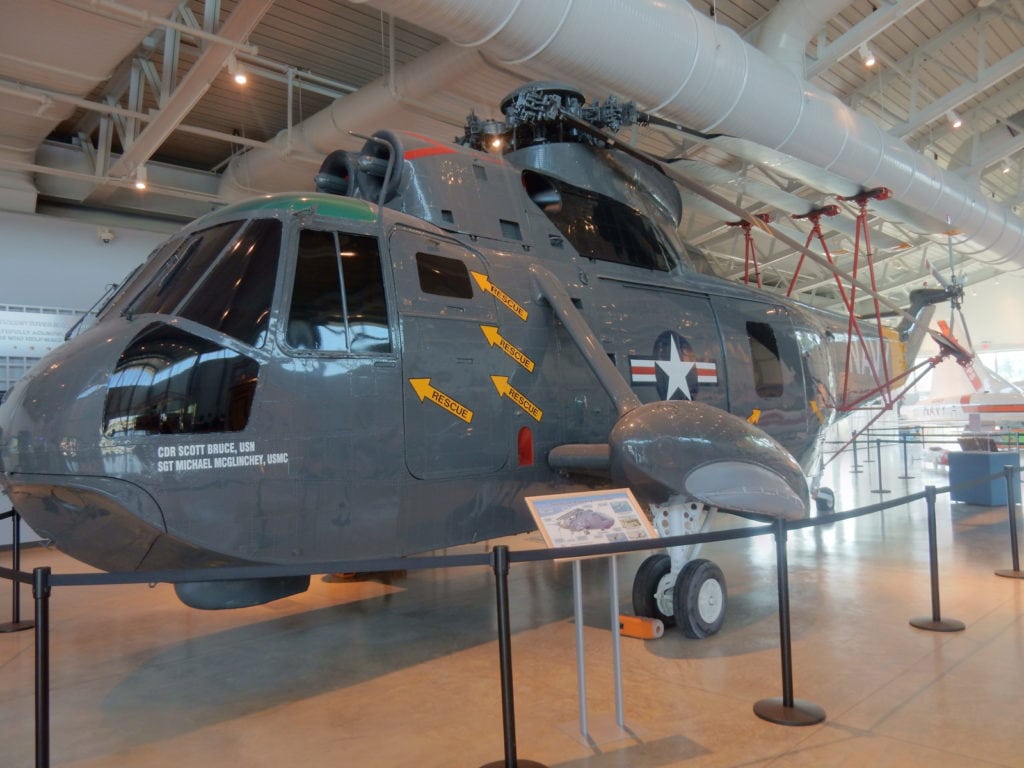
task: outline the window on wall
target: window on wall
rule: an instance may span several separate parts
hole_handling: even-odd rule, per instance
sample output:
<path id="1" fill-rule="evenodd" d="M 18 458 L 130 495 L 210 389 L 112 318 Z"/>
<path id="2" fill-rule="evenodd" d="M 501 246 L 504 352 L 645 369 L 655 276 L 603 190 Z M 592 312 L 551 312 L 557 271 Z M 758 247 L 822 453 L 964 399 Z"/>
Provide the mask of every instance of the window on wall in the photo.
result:
<path id="1" fill-rule="evenodd" d="M 752 362 L 755 390 L 761 398 L 777 398 L 783 395 L 783 371 L 775 334 L 770 324 L 755 322 L 747 322 L 746 327 Z"/>
<path id="2" fill-rule="evenodd" d="M 325 352 L 370 353 L 391 352 L 391 343 L 378 244 L 374 237 L 329 231 L 305 229 L 300 235 L 286 334 L 286 345 L 292 349 Z"/>

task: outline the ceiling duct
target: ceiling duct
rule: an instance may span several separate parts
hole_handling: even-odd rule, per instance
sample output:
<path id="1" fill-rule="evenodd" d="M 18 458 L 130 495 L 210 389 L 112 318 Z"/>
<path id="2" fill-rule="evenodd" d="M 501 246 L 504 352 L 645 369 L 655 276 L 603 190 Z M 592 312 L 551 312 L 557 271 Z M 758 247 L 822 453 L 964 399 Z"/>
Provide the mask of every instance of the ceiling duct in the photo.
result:
<path id="1" fill-rule="evenodd" d="M 53 0 L 35 0 L 3 3 L 3 23 L 0 27 L 0 79 L 84 98 L 109 78 L 121 62 L 133 53 L 152 28 L 152 24 L 140 26 L 134 22 L 114 19 L 100 11 L 75 7 Z M 0 147 L 0 165 L 5 159 L 13 166 L 34 164 L 37 149 L 58 124 L 72 114 L 74 106 L 53 101 L 41 102 L 36 98 L 10 96 L 0 112 L 0 133 L 7 143 Z M 32 213 L 35 209 L 37 193 L 31 173 L 0 169 L 0 209 Z M 156 17 L 167 17 L 178 4 L 178 0 L 137 0 L 132 7 Z"/>
<path id="2" fill-rule="evenodd" d="M 685 2 L 603 0 L 425 0 L 412 4 L 398 0 L 372 0 L 369 4 L 467 47 L 478 47 L 488 57 L 507 67 L 528 66 L 556 79 L 635 99 L 641 108 L 705 133 L 723 133 L 746 139 L 820 167 L 865 188 L 888 186 L 898 201 L 936 221 L 948 222 L 966 235 L 960 250 L 988 263 L 1010 269 L 1024 264 L 1024 221 L 1001 206 L 986 201 L 977 188 L 941 168 L 829 94 L 817 88 Z M 644 42 L 630 47 L 623 55 L 623 40 Z"/>
<path id="3" fill-rule="evenodd" d="M 418 131 L 416 111 L 401 112 L 402 100 L 420 103 L 461 81 L 475 81 L 495 73 L 480 66 L 484 61 L 528 79 L 537 75 L 571 83 L 592 96 L 616 95 L 636 100 L 642 109 L 705 133 L 726 134 L 766 148 L 765 157 L 794 157 L 804 169 L 819 169 L 823 192 L 837 185 L 847 191 L 886 186 L 917 221 L 933 224 L 936 234 L 951 227 L 965 233 L 957 247 L 961 253 L 1005 269 L 1024 265 L 1024 221 L 1006 209 L 986 200 L 974 185 L 943 169 L 834 97 L 806 82 L 798 72 L 808 33 L 843 4 L 835 0 L 819 3 L 784 0 L 760 32 L 760 43 L 773 52 L 771 57 L 680 0 L 423 0 L 413 4 L 399 0 L 356 0 L 445 37 L 452 42 L 341 100 L 276 139 L 276 150 L 254 150 L 235 160 L 226 171 L 220 191 L 227 199 L 280 187 L 282 179 L 296 180 L 298 188 L 310 188 L 315 165 L 295 161 L 296 156 L 323 156 L 354 141 L 347 131 L 370 132 L 403 115 L 402 127 Z M 624 51 L 624 41 L 644 41 Z"/>
<path id="4" fill-rule="evenodd" d="M 429 126 L 417 125 L 423 118 L 423 101 L 429 99 L 444 85 L 486 66 L 477 50 L 442 44 L 411 63 L 338 100 L 306 120 L 280 133 L 270 143 L 271 149 L 254 149 L 241 155 L 231 162 L 223 173 L 219 194 L 228 201 L 260 193 L 287 189 L 312 190 L 314 177 L 324 157 L 337 149 L 358 149 L 365 140 L 351 134 L 368 135 L 383 127 L 400 124 L 402 128 L 415 131 L 436 131 L 437 121 L 432 119 Z M 453 136 L 461 132 L 461 126 L 451 128 Z"/>

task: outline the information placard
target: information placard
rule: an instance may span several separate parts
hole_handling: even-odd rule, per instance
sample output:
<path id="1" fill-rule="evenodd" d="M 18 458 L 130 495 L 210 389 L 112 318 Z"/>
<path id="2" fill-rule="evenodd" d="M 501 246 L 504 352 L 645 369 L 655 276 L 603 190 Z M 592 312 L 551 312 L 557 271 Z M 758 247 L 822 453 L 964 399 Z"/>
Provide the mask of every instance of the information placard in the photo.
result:
<path id="1" fill-rule="evenodd" d="M 0 311 L 0 356 L 13 357 L 42 357 L 64 341 L 64 336 L 78 318 L 74 315 L 33 312 Z"/>
<path id="2" fill-rule="evenodd" d="M 525 499 L 539 529 L 549 547 L 556 548 L 631 541 L 656 538 L 657 535 L 643 510 L 629 489 L 624 488 L 529 497 Z"/>

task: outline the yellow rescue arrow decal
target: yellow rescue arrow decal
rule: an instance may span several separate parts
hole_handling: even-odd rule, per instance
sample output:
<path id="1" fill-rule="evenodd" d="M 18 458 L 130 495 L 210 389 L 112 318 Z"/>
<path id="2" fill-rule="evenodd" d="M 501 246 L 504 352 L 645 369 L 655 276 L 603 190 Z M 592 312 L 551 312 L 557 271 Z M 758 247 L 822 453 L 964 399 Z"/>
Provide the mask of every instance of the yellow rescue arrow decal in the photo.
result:
<path id="1" fill-rule="evenodd" d="M 480 325 L 480 327 L 483 333 L 492 347 L 497 344 L 501 350 L 528 371 L 532 373 L 534 369 L 534 362 L 520 350 L 510 343 L 500 335 L 499 328 L 495 326 Z"/>
<path id="2" fill-rule="evenodd" d="M 746 420 L 753 425 L 757 425 L 759 421 L 761 413 L 761 409 L 753 409 L 751 414 Z"/>
<path id="3" fill-rule="evenodd" d="M 540 409 L 522 394 L 508 383 L 508 377 L 491 375 L 491 379 L 498 392 L 502 396 L 507 397 L 515 403 L 534 419 L 539 422 L 542 418 L 542 410 Z"/>
<path id="4" fill-rule="evenodd" d="M 422 403 L 427 398 L 437 405 L 467 423 L 471 423 L 473 416 L 473 411 L 442 392 L 431 386 L 429 378 L 412 378 L 408 380 Z"/>
<path id="5" fill-rule="evenodd" d="M 471 274 L 479 286 L 481 290 L 492 295 L 501 303 L 511 311 L 517 315 L 521 320 L 526 321 L 528 317 L 528 312 L 512 298 L 499 288 L 490 282 L 488 276 L 471 270 Z"/>
<path id="6" fill-rule="evenodd" d="M 825 418 L 818 405 L 816 400 L 812 400 L 808 401 L 812 411 L 818 418 L 820 423 L 824 424 Z"/>

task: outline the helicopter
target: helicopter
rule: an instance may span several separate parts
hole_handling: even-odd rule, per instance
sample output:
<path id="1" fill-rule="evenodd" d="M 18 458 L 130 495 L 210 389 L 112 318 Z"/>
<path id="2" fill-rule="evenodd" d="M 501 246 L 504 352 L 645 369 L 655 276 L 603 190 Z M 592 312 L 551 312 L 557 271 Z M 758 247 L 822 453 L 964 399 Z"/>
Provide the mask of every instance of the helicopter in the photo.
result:
<path id="1" fill-rule="evenodd" d="M 276 194 L 228 205 L 193 222 L 156 249 L 83 327 L 15 384 L 0 405 L 0 482 L 16 509 L 38 533 L 83 562 L 110 571 L 197 569 L 246 564 L 291 564 L 400 556 L 532 530 L 525 497 L 625 485 L 648 507 L 662 535 L 701 531 L 716 510 L 761 520 L 806 517 L 813 501 L 809 486 L 827 427 L 839 417 L 838 392 L 869 393 L 868 368 L 908 346 L 893 334 L 871 336 L 851 353 L 848 318 L 717 277 L 702 252 L 680 239 L 681 194 L 662 165 L 614 140 L 616 130 L 649 119 L 626 101 L 587 102 L 579 91 L 561 83 L 533 83 L 502 100 L 503 121 L 470 119 L 463 136 L 451 144 L 410 132 L 384 130 L 367 137 L 361 151 L 336 151 L 325 158 L 313 192 Z M 633 583 L 634 609 L 700 638 L 719 631 L 725 619 L 726 585 L 720 567 L 687 547 L 645 559 Z M 255 605 L 303 591 L 310 577 L 176 583 L 178 598 L 205 610 Z"/>

